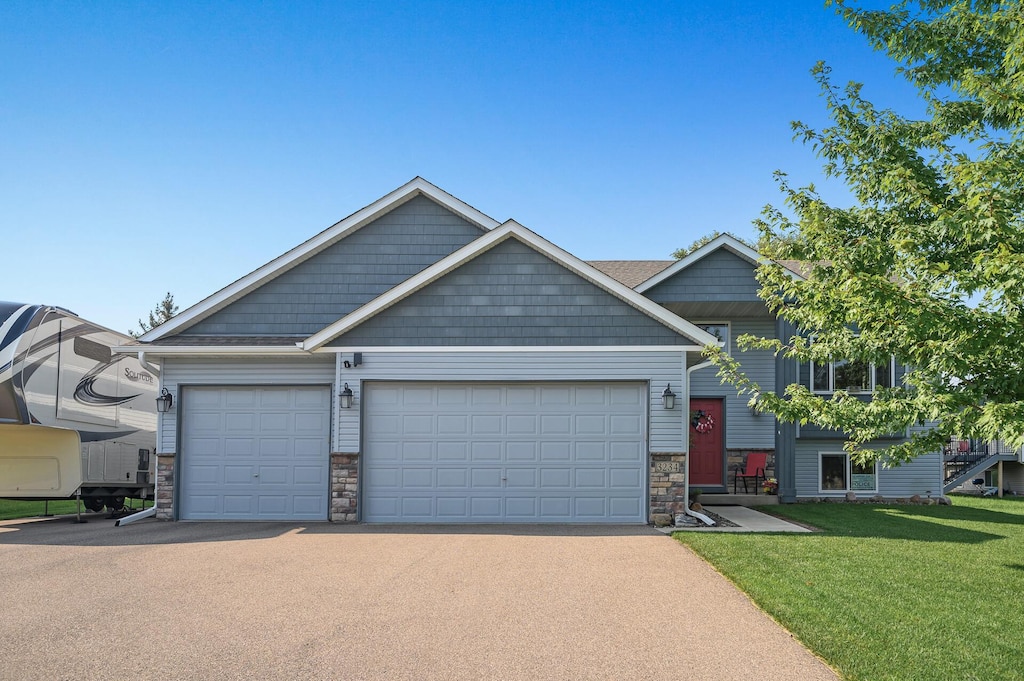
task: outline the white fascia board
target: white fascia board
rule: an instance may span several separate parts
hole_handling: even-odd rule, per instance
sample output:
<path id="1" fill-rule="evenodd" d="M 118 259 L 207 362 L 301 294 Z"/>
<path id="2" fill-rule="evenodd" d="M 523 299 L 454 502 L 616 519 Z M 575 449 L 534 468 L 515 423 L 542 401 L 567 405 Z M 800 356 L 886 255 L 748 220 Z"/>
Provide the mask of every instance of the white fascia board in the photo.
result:
<path id="1" fill-rule="evenodd" d="M 188 327 L 238 299 L 331 244 L 345 237 L 400 205 L 419 195 L 424 195 L 486 231 L 494 230 L 500 223 L 420 177 L 416 177 L 408 183 L 347 217 L 296 247 L 139 337 L 140 341 L 147 342 L 159 339 Z"/>
<path id="2" fill-rule="evenodd" d="M 705 345 L 719 343 L 715 337 L 636 292 L 510 219 L 500 227 L 469 244 L 305 340 L 301 346 L 307 351 L 316 351 L 335 337 L 339 336 L 423 287 L 509 238 L 516 238 L 635 308 L 697 343 Z"/>
<path id="3" fill-rule="evenodd" d="M 438 354 L 467 353 L 568 353 L 573 354 L 607 352 L 624 353 L 667 352 L 701 352 L 704 346 L 694 345 L 685 345 L 609 346 L 368 346 L 322 347 L 313 354 L 364 352 L 362 353 L 434 353 Z"/>
<path id="4" fill-rule="evenodd" d="M 771 263 L 769 259 L 763 257 L 756 251 L 728 234 L 721 234 L 713 240 L 637 286 L 634 290 L 641 293 L 668 279 L 702 259 L 720 248 L 725 248 L 756 266 Z"/>
<path id="5" fill-rule="evenodd" d="M 298 346 L 186 346 L 132 345 L 130 346 L 116 346 L 111 349 L 114 354 L 136 354 L 143 352 L 148 356 L 164 357 L 169 356 L 186 356 L 190 355 L 217 356 L 247 355 L 284 356 L 309 355 Z"/>

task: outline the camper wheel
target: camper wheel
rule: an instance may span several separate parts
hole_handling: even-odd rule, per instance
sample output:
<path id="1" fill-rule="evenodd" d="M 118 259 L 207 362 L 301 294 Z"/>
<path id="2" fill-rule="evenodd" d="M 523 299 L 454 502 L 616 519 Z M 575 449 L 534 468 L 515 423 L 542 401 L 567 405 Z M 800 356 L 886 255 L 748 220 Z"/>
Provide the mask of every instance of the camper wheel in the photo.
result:
<path id="1" fill-rule="evenodd" d="M 94 512 L 100 512 L 104 509 L 105 501 L 103 497 L 88 496 L 90 497 L 83 497 L 82 501 L 87 510 Z"/>
<path id="2" fill-rule="evenodd" d="M 110 512 L 114 512 L 122 510 L 125 504 L 125 497 L 121 496 L 117 496 L 115 497 L 105 497 L 104 502 Z"/>

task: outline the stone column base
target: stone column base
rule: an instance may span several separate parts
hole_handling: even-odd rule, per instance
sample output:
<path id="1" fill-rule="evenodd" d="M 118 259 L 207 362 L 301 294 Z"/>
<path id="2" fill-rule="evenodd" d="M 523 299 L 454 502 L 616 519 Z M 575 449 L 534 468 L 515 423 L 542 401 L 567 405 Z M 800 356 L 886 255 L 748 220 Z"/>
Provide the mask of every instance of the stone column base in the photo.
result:
<path id="1" fill-rule="evenodd" d="M 650 487 L 649 492 L 650 516 L 652 521 L 656 520 L 655 515 L 673 515 L 684 511 L 684 501 L 686 484 L 684 471 L 686 457 L 686 453 L 651 453 L 650 458 Z"/>
<path id="2" fill-rule="evenodd" d="M 357 522 L 358 512 L 358 453 L 331 453 L 331 498 L 330 519 L 334 522 Z"/>
<path id="3" fill-rule="evenodd" d="M 163 520 L 173 520 L 175 516 L 174 502 L 175 466 L 176 453 L 157 453 L 156 486 L 156 518 Z"/>

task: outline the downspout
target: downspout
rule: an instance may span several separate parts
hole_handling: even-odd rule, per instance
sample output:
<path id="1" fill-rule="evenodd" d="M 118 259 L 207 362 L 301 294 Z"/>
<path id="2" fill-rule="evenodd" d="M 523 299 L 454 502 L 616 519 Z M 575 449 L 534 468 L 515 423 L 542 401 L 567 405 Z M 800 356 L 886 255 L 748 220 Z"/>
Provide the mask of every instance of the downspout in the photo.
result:
<path id="1" fill-rule="evenodd" d="M 690 472 L 689 406 L 690 400 L 690 384 L 693 372 L 699 370 L 713 366 L 713 362 L 706 360 L 685 370 L 684 390 L 682 410 L 682 425 L 683 441 L 686 457 L 684 463 L 684 513 L 697 518 L 709 525 L 715 525 L 707 516 L 691 510 L 689 502 Z"/>

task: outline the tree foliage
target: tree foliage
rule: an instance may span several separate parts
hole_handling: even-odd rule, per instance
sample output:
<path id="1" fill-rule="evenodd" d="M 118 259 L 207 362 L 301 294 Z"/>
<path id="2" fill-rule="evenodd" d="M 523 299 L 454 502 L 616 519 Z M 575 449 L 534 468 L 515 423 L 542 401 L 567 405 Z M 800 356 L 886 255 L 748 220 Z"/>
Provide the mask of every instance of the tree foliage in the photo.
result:
<path id="1" fill-rule="evenodd" d="M 164 298 L 148 315 L 148 321 L 138 320 L 138 324 L 141 331 L 130 331 L 129 334 L 136 338 L 165 322 L 172 318 L 177 313 L 179 308 L 174 302 L 172 294 L 168 291 Z"/>
<path id="2" fill-rule="evenodd" d="M 937 448 L 951 437 L 1002 439 L 1016 446 L 1024 443 L 1024 213 L 1024 10 L 1021 2 L 924 0 L 900 3 L 885 11 L 864 9 L 844 0 L 827 3 L 878 50 L 886 51 L 923 99 L 927 114 L 916 120 L 867 102 L 858 83 L 836 87 L 825 64 L 818 64 L 812 72 L 820 85 L 830 117 L 830 126 L 817 130 L 796 121 L 795 136 L 812 147 L 823 161 L 825 176 L 843 180 L 856 200 L 853 207 L 830 206 L 812 186 L 793 187 L 783 173 L 776 174 L 788 211 L 768 206 L 759 221 L 761 253 L 774 260 L 803 261 L 807 278 L 794 277 L 777 263 L 760 267 L 757 275 L 769 308 L 801 331 L 789 339 L 741 337 L 741 347 L 768 348 L 800 362 L 826 362 L 835 357 L 885 364 L 891 355 L 910 367 L 902 384 L 876 390 L 868 402 L 839 390 L 831 395 L 815 395 L 806 386 L 792 385 L 780 396 L 749 381 L 732 357 L 711 352 L 724 378 L 753 395 L 752 403 L 786 421 L 813 422 L 849 433 L 846 447 L 861 460 L 884 455 L 897 462 Z M 911 428 L 912 439 L 880 452 L 861 447 L 873 438 Z"/>

